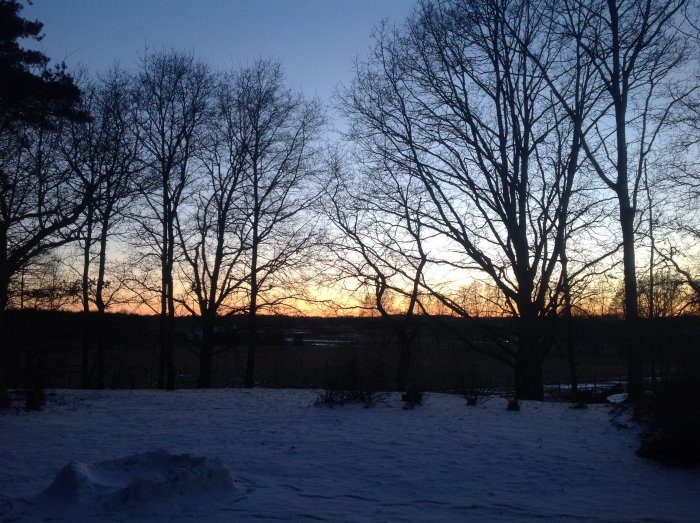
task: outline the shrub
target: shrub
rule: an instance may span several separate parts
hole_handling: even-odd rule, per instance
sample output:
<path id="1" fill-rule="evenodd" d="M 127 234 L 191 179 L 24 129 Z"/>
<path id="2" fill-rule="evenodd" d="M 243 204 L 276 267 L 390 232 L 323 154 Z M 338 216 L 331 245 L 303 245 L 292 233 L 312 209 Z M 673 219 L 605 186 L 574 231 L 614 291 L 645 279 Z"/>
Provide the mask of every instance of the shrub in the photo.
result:
<path id="1" fill-rule="evenodd" d="M 503 391 L 496 386 L 488 385 L 479 385 L 475 386 L 467 387 L 459 389 L 455 392 L 465 399 L 467 406 L 475 406 L 492 397 L 501 396 Z M 508 397 L 513 395 L 510 391 L 507 396 Z"/>
<path id="2" fill-rule="evenodd" d="M 12 403 L 8 392 L 6 389 L 0 388 L 0 409 L 8 409 L 11 407 Z"/>
<path id="3" fill-rule="evenodd" d="M 376 396 L 373 391 L 356 389 L 325 388 L 320 391 L 315 403 L 317 405 L 324 405 L 332 407 L 338 405 L 342 406 L 348 403 L 363 403 L 366 407 L 370 407 L 374 405 L 376 401 Z"/>
<path id="4" fill-rule="evenodd" d="M 645 420 L 648 428 L 641 434 L 641 445 L 637 452 L 640 455 L 661 462 L 681 466 L 700 466 L 700 377 L 692 378 L 675 378 L 661 381 L 653 395 L 646 398 L 637 407 L 635 415 Z"/>
<path id="5" fill-rule="evenodd" d="M 34 388 L 26 390 L 26 409 L 30 411 L 40 411 L 43 403 L 44 398 L 44 394 L 43 389 L 39 388 Z"/>
<path id="6" fill-rule="evenodd" d="M 404 403 L 404 409 L 411 409 L 418 405 L 422 405 L 424 397 L 424 392 L 413 384 L 409 384 L 408 388 L 402 395 L 402 400 Z"/>
<path id="7" fill-rule="evenodd" d="M 341 366 L 333 371 L 329 373 L 325 386 L 320 392 L 315 402 L 316 405 L 325 405 L 329 406 L 342 405 L 349 403 L 363 403 L 366 407 L 370 407 L 374 405 L 376 400 L 376 394 L 366 381 L 361 379 L 356 360 L 350 359 Z"/>
<path id="8" fill-rule="evenodd" d="M 474 388 L 469 389 L 462 394 L 466 400 L 468 406 L 475 406 L 483 401 L 491 395 L 495 394 L 495 391 L 492 390 L 485 387 L 481 388 L 477 387 L 472 387 Z"/>
<path id="9" fill-rule="evenodd" d="M 507 406 L 507 410 L 510 411 L 519 411 L 520 409 L 520 405 L 517 398 L 512 398 L 508 400 Z"/>

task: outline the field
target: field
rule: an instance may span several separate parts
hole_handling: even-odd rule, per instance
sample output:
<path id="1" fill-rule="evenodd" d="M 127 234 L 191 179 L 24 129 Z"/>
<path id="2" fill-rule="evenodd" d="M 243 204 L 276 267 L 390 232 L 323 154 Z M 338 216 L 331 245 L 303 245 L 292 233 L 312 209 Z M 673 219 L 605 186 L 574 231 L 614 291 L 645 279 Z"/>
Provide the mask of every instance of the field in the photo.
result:
<path id="1" fill-rule="evenodd" d="M 628 411 L 609 405 L 593 405 L 586 409 L 571 409 L 567 403 L 523 401 L 520 412 L 507 411 L 505 400 L 495 396 L 471 407 L 458 395 L 428 393 L 423 405 L 406 411 L 398 394 L 379 394 L 371 409 L 357 403 L 333 408 L 316 404 L 317 390 L 228 389 L 203 391 L 49 391 L 43 412 L 9 411 L 0 414 L 1 475 L 0 480 L 0 513 L 3 521 L 363 521 L 585 521 L 589 522 L 694 521 L 700 512 L 700 470 L 670 468 L 634 455 L 639 431 Z"/>

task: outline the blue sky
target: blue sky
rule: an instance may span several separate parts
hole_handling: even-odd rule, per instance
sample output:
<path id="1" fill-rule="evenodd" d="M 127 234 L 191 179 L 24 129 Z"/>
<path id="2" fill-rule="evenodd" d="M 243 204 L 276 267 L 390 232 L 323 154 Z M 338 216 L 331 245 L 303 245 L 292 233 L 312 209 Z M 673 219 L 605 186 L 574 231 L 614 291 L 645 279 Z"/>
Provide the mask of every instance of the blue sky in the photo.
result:
<path id="1" fill-rule="evenodd" d="M 346 83 L 351 79 L 352 63 L 355 55 L 366 56 L 373 27 L 383 19 L 400 22 L 409 14 L 415 2 L 411 0 L 35 0 L 23 10 L 23 17 L 43 21 L 45 37 L 39 47 L 54 61 L 65 61 L 71 70 L 81 65 L 93 72 L 102 72 L 116 61 L 128 68 L 137 64 L 145 49 L 175 48 L 190 51 L 216 68 L 224 69 L 246 64 L 257 58 L 272 58 L 281 61 L 286 71 L 289 86 L 303 91 L 306 95 L 328 100 L 338 82 Z"/>

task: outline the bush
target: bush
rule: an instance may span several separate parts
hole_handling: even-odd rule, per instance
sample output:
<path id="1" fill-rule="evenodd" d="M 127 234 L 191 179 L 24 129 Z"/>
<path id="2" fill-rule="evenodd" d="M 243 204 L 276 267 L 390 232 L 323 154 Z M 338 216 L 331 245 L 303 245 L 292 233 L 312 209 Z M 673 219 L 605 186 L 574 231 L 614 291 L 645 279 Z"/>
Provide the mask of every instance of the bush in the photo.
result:
<path id="1" fill-rule="evenodd" d="M 496 390 L 485 387 L 474 387 L 462 392 L 462 397 L 464 397 L 466 401 L 468 406 L 475 406 L 483 401 L 489 397 L 498 394 Z"/>
<path id="2" fill-rule="evenodd" d="M 35 388 L 26 390 L 26 410 L 31 411 L 40 411 L 43 403 L 44 397 L 44 391 L 40 388 Z"/>
<path id="3" fill-rule="evenodd" d="M 700 466 L 700 377 L 692 378 L 674 378 L 660 382 L 655 392 L 639 404 L 635 414 L 646 421 L 648 427 L 641 435 L 641 445 L 637 452 L 639 455 L 664 463 L 681 466 Z"/>
<path id="4" fill-rule="evenodd" d="M 376 400 L 376 394 L 370 386 L 367 381 L 360 378 L 360 374 L 356 360 L 350 359 L 334 371 L 329 373 L 324 389 L 321 390 L 315 402 L 316 405 L 326 405 L 328 406 L 343 405 L 347 403 L 362 403 L 367 407 L 373 406 Z"/>
<path id="5" fill-rule="evenodd" d="M 408 409 L 412 409 L 417 405 L 422 405 L 424 397 L 424 392 L 413 384 L 409 384 L 408 388 L 402 395 L 402 400 L 404 403 L 404 408 Z"/>
<path id="6" fill-rule="evenodd" d="M 0 409 L 8 409 L 11 407 L 12 403 L 7 389 L 0 388 Z"/>
<path id="7" fill-rule="evenodd" d="M 317 405 L 324 405 L 332 407 L 338 405 L 342 406 L 348 403 L 363 403 L 366 407 L 370 407 L 374 405 L 376 401 L 375 393 L 372 391 L 368 391 L 357 389 L 349 389 L 325 388 L 320 391 L 315 403 Z"/>
<path id="8" fill-rule="evenodd" d="M 512 398 L 508 400 L 507 406 L 507 410 L 510 411 L 519 411 L 520 409 L 520 405 L 517 399 L 518 398 Z"/>

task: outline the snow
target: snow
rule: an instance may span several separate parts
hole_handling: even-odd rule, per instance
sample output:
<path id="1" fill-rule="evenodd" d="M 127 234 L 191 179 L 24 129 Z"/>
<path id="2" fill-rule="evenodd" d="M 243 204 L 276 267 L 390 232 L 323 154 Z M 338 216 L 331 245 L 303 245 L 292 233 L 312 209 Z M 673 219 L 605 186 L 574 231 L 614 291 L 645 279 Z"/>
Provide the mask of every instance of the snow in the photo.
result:
<path id="1" fill-rule="evenodd" d="M 613 404 L 620 404 L 624 403 L 627 399 L 629 394 L 625 393 L 619 393 L 617 394 L 613 394 L 607 397 L 607 401 Z"/>
<path id="2" fill-rule="evenodd" d="M 154 503 L 177 503 L 181 497 L 189 497 L 204 493 L 224 495 L 233 487 L 231 475 L 220 460 L 194 457 L 187 455 L 173 455 L 163 449 L 94 464 L 73 461 L 60 470 L 49 487 L 31 500 L 34 506 L 42 507 L 45 513 L 50 512 L 53 518 L 58 517 L 80 519 L 86 511 L 92 514 L 104 509 L 112 513 L 150 506 L 157 511 L 158 507 L 153 507 Z"/>
<path id="3" fill-rule="evenodd" d="M 405 411 L 397 394 L 382 395 L 372 409 L 357 404 L 331 408 L 313 405 L 319 392 L 305 390 L 232 389 L 203 391 L 53 391 L 42 412 L 8 411 L 0 414 L 0 521 L 10 521 L 384 521 L 697 521 L 700 513 L 700 470 L 665 467 L 635 455 L 639 428 L 620 406 L 592 405 L 587 409 L 572 409 L 566 403 L 522 402 L 520 412 L 506 411 L 506 399 L 491 398 L 470 408 L 460 396 L 432 393 L 425 396 L 424 405 Z"/>

